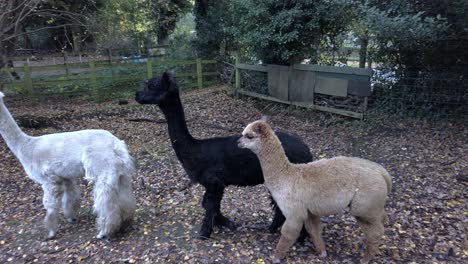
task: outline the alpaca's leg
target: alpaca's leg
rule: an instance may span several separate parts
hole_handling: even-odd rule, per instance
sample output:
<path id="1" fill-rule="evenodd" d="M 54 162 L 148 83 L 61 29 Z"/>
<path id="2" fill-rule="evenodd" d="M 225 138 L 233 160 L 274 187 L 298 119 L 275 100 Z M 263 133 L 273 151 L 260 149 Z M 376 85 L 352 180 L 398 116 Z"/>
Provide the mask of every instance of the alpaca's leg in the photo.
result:
<path id="1" fill-rule="evenodd" d="M 63 192 L 63 186 L 59 183 L 49 183 L 42 185 L 42 187 L 44 192 L 43 201 L 44 208 L 48 211 L 47 212 L 44 220 L 45 226 L 48 232 L 48 238 L 53 238 L 56 234 L 58 230 L 59 224 L 59 220 L 60 200 L 62 196 Z"/>
<path id="2" fill-rule="evenodd" d="M 221 202 L 223 195 L 225 185 L 215 177 L 211 177 L 206 179 L 203 183 L 206 189 L 203 199 L 202 203 L 205 210 L 206 210 L 201 229 L 200 234 L 200 238 L 203 239 L 209 238 L 211 234 L 213 229 L 213 225 L 217 224 L 229 227 L 230 229 L 234 229 L 235 225 L 227 218 L 222 215 L 220 209 Z"/>
<path id="3" fill-rule="evenodd" d="M 121 209 L 119 203 L 119 195 L 118 197 L 119 186 L 117 186 L 117 181 L 112 178 L 117 177 L 112 173 L 104 173 L 98 177 L 94 187 L 94 204 L 93 209 L 97 216 L 97 228 L 99 232 L 96 238 L 101 239 L 105 238 L 115 233 L 121 227 Z"/>
<path id="4" fill-rule="evenodd" d="M 119 180 L 119 192 L 118 192 L 120 207 L 122 215 L 122 220 L 125 225 L 130 225 L 133 219 L 134 214 L 136 207 L 136 203 L 134 194 L 132 186 L 131 177 L 127 175 L 122 175 Z"/>
<path id="5" fill-rule="evenodd" d="M 361 217 L 356 217 L 357 221 L 363 232 L 365 237 L 364 242 L 367 248 L 361 263 L 368 263 L 379 251 L 379 243 L 384 233 L 384 227 L 382 221 L 383 216 L 379 215 L 378 217 L 367 218 Z"/>
<path id="6" fill-rule="evenodd" d="M 274 197 L 270 197 L 273 207 L 274 214 L 272 222 L 269 228 L 269 232 L 271 233 L 275 233 L 276 232 L 278 228 L 282 226 L 286 220 L 285 216 L 283 214 L 280 209 L 277 205 L 273 198 Z M 302 242 L 306 239 L 307 235 L 307 230 L 303 227 L 299 236 L 298 241 Z"/>
<path id="7" fill-rule="evenodd" d="M 216 194 L 210 193 L 206 189 L 203 199 L 202 204 L 205 210 L 205 214 L 200 232 L 200 237 L 201 239 L 205 239 L 209 238 L 212 232 L 214 223 L 215 211 L 214 207 L 216 206 L 215 198 Z"/>
<path id="8" fill-rule="evenodd" d="M 305 226 L 312 239 L 313 242 L 316 250 L 320 255 L 321 257 L 325 257 L 327 256 L 325 244 L 322 237 L 321 232 L 322 234 L 322 226 L 319 215 L 317 216 L 309 214 L 308 218 L 305 222 Z"/>
<path id="9" fill-rule="evenodd" d="M 270 196 L 273 207 L 274 214 L 272 223 L 271 224 L 269 228 L 270 233 L 275 233 L 279 227 L 280 228 L 283 225 L 286 220 L 285 216 L 283 214 L 277 204 L 274 200 L 273 197 Z"/>
<path id="10" fill-rule="evenodd" d="M 286 256 L 287 252 L 297 239 L 299 237 L 301 229 L 303 225 L 303 220 L 296 218 L 289 217 L 291 218 L 287 218 L 281 229 L 281 236 L 279 241 L 276 247 L 273 258 L 273 262 L 278 262 Z"/>
<path id="11" fill-rule="evenodd" d="M 233 222 L 228 218 L 223 215 L 222 214 L 219 210 L 215 215 L 215 225 L 218 226 L 224 226 L 230 229 L 231 230 L 236 230 L 237 227 L 235 223 Z"/>
<path id="12" fill-rule="evenodd" d="M 217 226 L 224 226 L 230 229 L 231 230 L 235 230 L 237 227 L 234 222 L 233 222 L 228 218 L 224 216 L 221 212 L 220 207 L 220 205 L 223 195 L 222 193 L 220 198 L 219 196 L 219 201 L 215 216 L 214 223 Z"/>
<path id="13" fill-rule="evenodd" d="M 385 225 L 389 222 L 388 214 L 385 212 L 385 209 L 382 216 L 382 224 Z"/>
<path id="14" fill-rule="evenodd" d="M 78 182 L 76 178 L 71 180 L 65 180 L 63 184 L 64 193 L 62 199 L 62 207 L 64 211 L 64 215 L 66 219 L 69 223 L 73 223 L 77 220 L 78 210 L 80 206 L 80 192 Z"/>

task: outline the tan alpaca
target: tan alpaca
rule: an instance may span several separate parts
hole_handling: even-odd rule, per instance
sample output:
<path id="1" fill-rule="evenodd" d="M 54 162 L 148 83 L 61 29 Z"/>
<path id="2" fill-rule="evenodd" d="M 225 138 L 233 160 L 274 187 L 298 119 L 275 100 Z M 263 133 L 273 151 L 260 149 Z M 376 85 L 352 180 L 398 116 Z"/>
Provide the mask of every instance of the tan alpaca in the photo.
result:
<path id="1" fill-rule="evenodd" d="M 386 218 L 384 207 L 387 196 L 391 189 L 391 179 L 389 174 L 381 165 L 364 159 L 347 157 L 339 157 L 328 159 L 323 159 L 305 164 L 291 164 L 285 155 L 282 145 L 269 125 L 262 121 L 257 121 L 248 125 L 243 132 L 243 136 L 239 141 L 239 147 L 251 149 L 259 157 L 265 180 L 265 184 L 286 217 L 286 221 L 281 230 L 281 237 L 274 252 L 273 261 L 279 261 L 285 257 L 288 250 L 296 240 L 303 225 L 306 227 L 320 256 L 326 257 L 325 245 L 321 235 L 322 228 L 319 217 L 339 213 L 348 206 L 351 215 L 355 216 L 365 235 L 364 241 L 367 246 L 367 250 L 361 262 L 366 263 L 377 253 L 380 240 L 384 232 L 384 222 Z"/>

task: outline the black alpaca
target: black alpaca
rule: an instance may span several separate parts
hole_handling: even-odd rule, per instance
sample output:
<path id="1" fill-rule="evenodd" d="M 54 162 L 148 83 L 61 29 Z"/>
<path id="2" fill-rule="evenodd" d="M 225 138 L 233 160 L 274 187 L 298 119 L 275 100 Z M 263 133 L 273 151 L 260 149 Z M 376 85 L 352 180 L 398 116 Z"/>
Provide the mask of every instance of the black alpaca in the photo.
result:
<path id="1" fill-rule="evenodd" d="M 164 73 L 161 78 L 154 78 L 146 81 L 144 89 L 136 93 L 136 101 L 141 104 L 157 104 L 164 114 L 167 121 L 170 139 L 175 152 L 183 167 L 192 181 L 202 184 L 206 189 L 202 204 L 206 211 L 200 233 L 202 239 L 210 237 L 213 225 L 229 227 L 232 231 L 236 225 L 223 215 L 220 210 L 220 205 L 225 187 L 229 185 L 246 186 L 251 186 L 264 183 L 263 175 L 258 158 L 250 150 L 238 148 L 238 141 L 241 134 L 228 137 L 219 137 L 207 139 L 196 139 L 192 137 L 186 125 L 184 112 L 179 95 L 178 86 L 170 74 Z M 290 161 L 294 163 L 306 163 L 312 161 L 312 156 L 308 147 L 299 137 L 279 132 L 277 134 L 283 145 Z M 272 233 L 285 222 L 284 214 L 275 205 L 275 215 L 272 223 L 269 228 Z"/>

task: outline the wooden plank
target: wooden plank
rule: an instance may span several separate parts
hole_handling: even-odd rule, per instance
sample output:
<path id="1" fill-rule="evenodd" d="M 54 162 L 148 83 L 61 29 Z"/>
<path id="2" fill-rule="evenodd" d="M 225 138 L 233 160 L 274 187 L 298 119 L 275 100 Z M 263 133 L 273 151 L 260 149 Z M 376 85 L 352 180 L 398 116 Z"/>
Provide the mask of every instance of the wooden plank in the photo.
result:
<path id="1" fill-rule="evenodd" d="M 215 60 L 201 60 L 201 63 L 204 64 L 215 64 L 218 62 Z"/>
<path id="2" fill-rule="evenodd" d="M 348 90 L 348 94 L 359 96 L 369 96 L 371 95 L 371 91 L 370 80 L 363 81 L 361 80 L 350 80 L 349 83 Z"/>
<path id="3" fill-rule="evenodd" d="M 151 61 L 153 65 L 178 65 L 176 64 L 185 65 L 191 65 L 196 64 L 196 60 L 175 60 L 173 61 Z M 117 63 L 125 60 L 118 60 L 120 61 L 110 63 L 107 61 L 94 61 L 96 67 L 109 66 L 114 66 L 119 65 L 124 66 L 146 64 L 146 62 L 132 62 L 121 64 Z M 33 70 L 37 69 L 40 70 L 64 70 L 66 65 L 47 65 L 45 66 L 29 66 Z M 82 63 L 78 63 L 68 64 L 68 68 L 89 68 L 89 62 Z M 202 64 L 210 64 L 217 62 L 213 60 L 202 60 Z M 15 71 L 23 72 L 23 67 L 14 67 Z"/>
<path id="4" fill-rule="evenodd" d="M 239 69 L 248 70 L 264 72 L 268 72 L 268 70 L 266 66 L 258 65 L 250 65 L 248 64 L 236 63 L 236 68 Z"/>
<path id="5" fill-rule="evenodd" d="M 24 81 L 27 92 L 28 93 L 32 93 L 33 89 L 33 85 L 31 75 L 31 70 L 29 64 L 24 64 Z"/>
<path id="6" fill-rule="evenodd" d="M 370 69 L 359 68 L 347 67 L 342 67 L 326 66 L 318 65 L 298 64 L 294 64 L 293 69 L 298 70 L 312 71 L 319 72 L 327 72 L 334 73 L 349 74 L 360 75 L 371 76 L 372 74 L 372 70 Z"/>
<path id="7" fill-rule="evenodd" d="M 282 100 L 289 100 L 289 67 L 280 65 L 268 65 L 268 86 L 269 94 L 272 96 Z"/>
<path id="8" fill-rule="evenodd" d="M 291 101 L 310 102 L 314 102 L 314 89 L 316 76 L 316 72 L 306 71 L 293 70 L 291 84 L 289 90 L 289 98 Z"/>
<path id="9" fill-rule="evenodd" d="M 203 88 L 203 83 L 202 66 L 201 59 L 197 59 L 196 62 L 197 60 L 197 78 L 198 88 Z"/>
<path id="10" fill-rule="evenodd" d="M 293 105 L 310 109 L 329 112 L 331 113 L 338 114 L 354 118 L 361 119 L 363 118 L 363 114 L 355 112 L 339 109 L 332 108 L 328 107 L 320 106 L 310 103 L 298 102 L 292 102 L 278 99 L 274 97 L 261 94 L 253 92 L 242 90 L 238 90 L 237 93 L 261 99 L 285 104 Z"/>
<path id="11" fill-rule="evenodd" d="M 33 80 L 32 83 L 35 85 L 42 85 L 57 84 L 72 83 L 78 81 L 82 82 L 85 81 L 89 82 L 92 77 L 91 73 L 89 77 L 80 78 L 60 79 L 37 80 Z M 141 81 L 145 78 L 139 76 L 121 77 L 110 76 L 106 77 L 103 76 L 99 77 L 96 76 L 96 82 L 99 82 L 100 80 L 121 81 Z M 175 76 L 180 78 L 187 77 L 197 77 L 197 73 L 193 73 L 189 72 L 190 73 L 176 73 Z M 28 82 L 22 81 L 15 81 L 10 83 L 6 83 L 6 85 L 17 86 L 26 86 Z M 214 72 L 204 72 L 203 75 L 206 76 L 215 76 L 220 73 Z"/>
<path id="12" fill-rule="evenodd" d="M 153 64 L 156 65 L 175 65 L 179 64 L 184 65 L 191 65 L 196 64 L 196 60 L 176 60 L 172 61 L 154 61 Z"/>
<path id="13" fill-rule="evenodd" d="M 240 65 L 240 60 L 238 55 L 236 55 L 235 62 L 236 67 L 235 68 L 235 90 L 239 90 L 241 87 L 241 77 L 239 67 L 238 69 L 237 65 Z"/>
<path id="14" fill-rule="evenodd" d="M 153 77 L 152 64 L 151 60 L 147 60 L 146 62 L 147 68 L 147 78 L 150 79 Z"/>
<path id="15" fill-rule="evenodd" d="M 70 77 L 70 69 L 68 63 L 68 55 L 66 51 L 63 51 L 64 64 L 67 78 L 69 75 Z"/>
<path id="16" fill-rule="evenodd" d="M 99 98 L 98 86 L 97 84 L 96 71 L 96 67 L 94 62 L 92 61 L 90 62 L 89 63 L 89 67 L 91 72 L 90 79 L 92 86 L 93 91 L 95 98 Z"/>
<path id="17" fill-rule="evenodd" d="M 275 97 L 265 95 L 249 91 L 243 90 L 238 90 L 238 93 L 241 94 L 249 96 L 254 97 L 265 100 L 281 103 L 286 104 L 290 104 L 288 101 L 282 100 Z"/>
<path id="18" fill-rule="evenodd" d="M 203 76 L 216 76 L 220 74 L 217 72 L 203 72 Z"/>
<path id="19" fill-rule="evenodd" d="M 317 79 L 314 92 L 322 94 L 336 96 L 345 97 L 347 96 L 348 80 L 344 79 L 331 78 L 327 77 L 318 76 Z"/>
<path id="20" fill-rule="evenodd" d="M 321 106 L 315 104 L 300 102 L 291 102 L 291 104 L 301 107 L 303 107 L 316 110 L 328 112 L 338 114 L 355 118 L 359 119 L 363 119 L 363 114 L 346 110 L 338 109 L 329 107 Z"/>

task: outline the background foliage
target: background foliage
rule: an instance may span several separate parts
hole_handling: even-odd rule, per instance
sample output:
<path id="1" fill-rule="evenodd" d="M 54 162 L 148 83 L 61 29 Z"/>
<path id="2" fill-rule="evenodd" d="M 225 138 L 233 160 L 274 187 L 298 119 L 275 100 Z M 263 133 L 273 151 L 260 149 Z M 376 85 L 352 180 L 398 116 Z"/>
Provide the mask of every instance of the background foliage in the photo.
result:
<path id="1" fill-rule="evenodd" d="M 119 0 L 90 0 L 82 1 L 60 0 L 7 0 L 0 2 L 0 69 L 14 63 L 8 59 L 31 48 L 35 54 L 62 51 L 72 52 L 76 55 L 85 52 L 107 54 L 108 50 L 126 49 L 113 54 L 123 56 L 147 54 L 157 56 L 166 55 L 168 59 L 189 59 L 197 57 L 224 61 L 219 71 L 223 80 L 232 80 L 232 69 L 224 66 L 233 64 L 235 56 L 240 55 L 242 62 L 259 63 L 271 63 L 287 65 L 296 62 L 329 65 L 356 64 L 360 67 L 374 67 L 380 72 L 379 81 L 372 86 L 376 93 L 384 94 L 385 102 L 378 102 L 395 109 L 403 109 L 407 102 L 398 101 L 392 98 L 411 98 L 411 108 L 427 111 L 435 111 L 441 105 L 456 106 L 461 105 L 468 100 L 463 88 L 465 84 L 468 59 L 464 47 L 468 46 L 468 2 L 463 0 L 422 1 L 418 0 L 300 0 L 296 1 L 252 0 Z M 165 46 L 164 50 L 155 53 L 150 51 L 155 46 Z M 380 78 L 388 75 L 395 76 L 391 78 Z"/>

